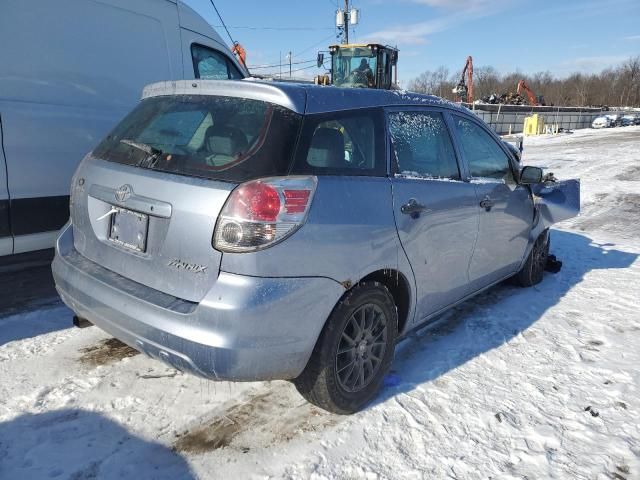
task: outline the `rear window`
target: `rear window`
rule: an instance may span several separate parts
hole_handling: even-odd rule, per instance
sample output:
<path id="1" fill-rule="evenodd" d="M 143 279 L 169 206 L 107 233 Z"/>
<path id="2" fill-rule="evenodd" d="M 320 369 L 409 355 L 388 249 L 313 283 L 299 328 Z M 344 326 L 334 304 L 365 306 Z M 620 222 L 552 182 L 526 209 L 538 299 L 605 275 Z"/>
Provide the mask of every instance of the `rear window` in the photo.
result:
<path id="1" fill-rule="evenodd" d="M 108 161 L 179 174 L 235 182 L 241 182 L 261 177 L 287 174 L 292 161 L 293 153 L 301 122 L 301 116 L 282 107 L 261 101 L 229 97 L 175 95 L 156 97 L 143 100 L 94 151 L 94 156 Z"/>

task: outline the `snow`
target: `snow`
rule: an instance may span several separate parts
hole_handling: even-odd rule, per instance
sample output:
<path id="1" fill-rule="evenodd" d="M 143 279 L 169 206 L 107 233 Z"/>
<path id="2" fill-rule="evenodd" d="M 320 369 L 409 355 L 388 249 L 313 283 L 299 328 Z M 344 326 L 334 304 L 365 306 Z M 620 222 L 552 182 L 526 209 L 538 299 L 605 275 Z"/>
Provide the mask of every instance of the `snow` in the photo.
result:
<path id="1" fill-rule="evenodd" d="M 236 384 L 206 382 L 180 373 L 117 344 L 97 328 L 70 329 L 71 313 L 60 304 L 0 319 L 0 478 L 373 478 L 461 478 L 465 479 L 578 478 L 583 479 L 640 478 L 640 260 L 640 126 L 525 139 L 524 164 L 545 167 L 559 178 L 582 178 L 582 215 L 556 226 L 552 234 L 552 250 L 564 263 L 560 274 L 547 274 L 540 285 L 526 290 L 503 284 L 450 311 L 436 328 L 415 333 L 399 345 L 392 371 L 378 399 L 363 412 L 349 417 L 333 416 L 307 404 L 288 382 Z"/>

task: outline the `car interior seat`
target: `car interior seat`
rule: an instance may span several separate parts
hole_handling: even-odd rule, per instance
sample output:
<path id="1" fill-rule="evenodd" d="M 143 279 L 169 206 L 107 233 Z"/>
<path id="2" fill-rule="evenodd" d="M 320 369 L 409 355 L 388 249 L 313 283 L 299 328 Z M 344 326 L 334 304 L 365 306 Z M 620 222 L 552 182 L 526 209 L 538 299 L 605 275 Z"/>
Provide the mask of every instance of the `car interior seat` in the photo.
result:
<path id="1" fill-rule="evenodd" d="M 318 128 L 314 134 L 307 158 L 307 163 L 312 166 L 323 168 L 342 168 L 346 167 L 345 158 L 345 143 L 343 134 L 339 130 L 332 128 Z"/>
<path id="2" fill-rule="evenodd" d="M 205 134 L 204 149 L 208 155 L 216 155 L 228 157 L 235 159 L 248 150 L 248 142 L 246 136 L 240 129 L 224 125 L 216 125 L 209 126 Z"/>

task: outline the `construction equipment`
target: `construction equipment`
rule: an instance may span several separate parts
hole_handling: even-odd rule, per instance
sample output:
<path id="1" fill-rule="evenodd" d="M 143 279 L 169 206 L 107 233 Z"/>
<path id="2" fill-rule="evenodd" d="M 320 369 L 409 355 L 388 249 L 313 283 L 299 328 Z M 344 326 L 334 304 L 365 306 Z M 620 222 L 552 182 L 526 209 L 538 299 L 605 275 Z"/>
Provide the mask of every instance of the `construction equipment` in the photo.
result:
<path id="1" fill-rule="evenodd" d="M 452 91 L 456 96 L 456 102 L 473 103 L 474 99 L 473 72 L 473 61 L 472 56 L 468 56 L 461 75 L 461 78 L 458 84 Z M 467 79 L 465 82 L 465 75 L 467 75 Z"/>
<path id="2" fill-rule="evenodd" d="M 238 59 L 244 68 L 248 71 L 248 66 L 247 68 L 246 60 L 247 56 L 246 51 L 243 47 L 239 42 L 235 41 L 232 48 L 232 52 Z"/>
<path id="3" fill-rule="evenodd" d="M 526 83 L 524 79 L 518 83 L 517 88 L 517 94 L 520 95 L 523 90 L 526 94 L 528 99 L 529 105 L 534 106 L 540 106 L 540 103 L 538 99 L 530 88 Z"/>
<path id="4" fill-rule="evenodd" d="M 343 44 L 329 46 L 329 52 L 331 56 L 331 77 L 328 83 L 325 75 L 319 75 L 316 79 L 315 83 L 323 85 L 329 83 L 335 86 L 346 87 L 384 89 L 392 89 L 397 88 L 397 74 L 398 48 L 374 43 L 368 44 Z M 318 68 L 324 64 L 324 53 L 318 53 Z"/>

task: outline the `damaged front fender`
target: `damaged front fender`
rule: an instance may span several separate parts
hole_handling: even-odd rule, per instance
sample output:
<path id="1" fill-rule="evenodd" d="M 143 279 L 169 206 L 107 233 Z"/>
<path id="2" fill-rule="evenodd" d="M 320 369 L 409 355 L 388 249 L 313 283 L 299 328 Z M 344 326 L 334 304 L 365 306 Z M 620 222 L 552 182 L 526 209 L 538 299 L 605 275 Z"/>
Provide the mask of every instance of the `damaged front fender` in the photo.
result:
<path id="1" fill-rule="evenodd" d="M 535 205 L 537 213 L 536 223 L 533 230 L 540 232 L 561 221 L 577 216 L 580 212 L 580 181 L 575 179 L 570 180 L 549 182 L 531 185 Z"/>
<path id="2" fill-rule="evenodd" d="M 575 217 L 580 213 L 580 181 L 576 179 L 561 181 L 550 181 L 530 185 L 533 197 L 535 208 L 535 216 L 530 234 L 529 244 L 524 256 L 523 261 L 524 262 L 538 237 L 553 224 Z"/>

